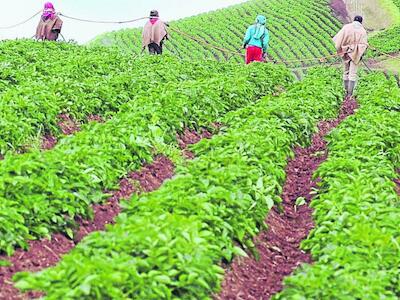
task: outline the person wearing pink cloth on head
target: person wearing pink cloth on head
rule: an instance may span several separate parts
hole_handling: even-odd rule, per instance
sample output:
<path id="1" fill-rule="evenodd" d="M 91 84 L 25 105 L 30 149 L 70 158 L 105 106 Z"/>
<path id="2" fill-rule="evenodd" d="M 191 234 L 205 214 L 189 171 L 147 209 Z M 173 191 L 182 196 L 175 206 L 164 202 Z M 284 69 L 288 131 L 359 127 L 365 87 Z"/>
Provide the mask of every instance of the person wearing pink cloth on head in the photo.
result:
<path id="1" fill-rule="evenodd" d="M 36 34 L 36 40 L 43 40 L 56 41 L 61 31 L 63 22 L 58 16 L 52 3 L 50 2 L 45 2 L 44 9 L 40 21 L 37 27 Z"/>
<path id="2" fill-rule="evenodd" d="M 159 19 L 159 12 L 153 9 L 150 13 L 150 18 L 144 27 L 142 37 L 142 41 L 143 51 L 147 46 L 150 54 L 158 54 L 158 55 L 162 54 L 163 49 L 163 44 L 164 40 L 168 39 L 167 24 L 163 22 Z"/>

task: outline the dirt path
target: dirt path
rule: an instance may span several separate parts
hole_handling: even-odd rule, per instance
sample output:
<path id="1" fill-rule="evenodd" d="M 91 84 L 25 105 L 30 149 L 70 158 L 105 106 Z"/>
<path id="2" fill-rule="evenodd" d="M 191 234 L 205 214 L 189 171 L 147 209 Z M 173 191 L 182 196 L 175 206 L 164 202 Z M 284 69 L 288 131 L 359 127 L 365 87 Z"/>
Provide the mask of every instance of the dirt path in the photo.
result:
<path id="1" fill-rule="evenodd" d="M 346 3 L 342 0 L 330 0 L 330 2 L 329 4 L 336 18 L 337 18 L 344 24 L 349 22 L 350 21 L 350 17 L 348 12 L 347 9 Z"/>
<path id="2" fill-rule="evenodd" d="M 119 189 L 111 193 L 112 195 L 105 204 L 93 206 L 94 216 L 92 221 L 77 218 L 78 228 L 74 235 L 74 241 L 61 234 L 54 234 L 51 240 L 44 239 L 29 242 L 29 250 L 25 251 L 21 249 L 17 250 L 12 257 L 0 256 L 0 260 L 5 260 L 10 262 L 12 266 L 6 267 L 0 267 L 0 299 L 9 300 L 32 299 L 42 296 L 37 293 L 29 293 L 21 295 L 18 290 L 13 287 L 12 276 L 19 272 L 28 271 L 37 272 L 46 268 L 56 265 L 60 260 L 63 255 L 71 251 L 83 238 L 92 232 L 104 230 L 107 224 L 113 224 L 116 216 L 120 213 L 121 209 L 119 204 L 121 200 L 128 199 L 135 193 L 149 192 L 157 189 L 162 185 L 164 181 L 172 177 L 174 173 L 174 167 L 173 162 L 164 156 L 157 156 L 152 164 L 145 165 L 140 171 L 132 172 L 125 178 L 120 181 Z M 212 134 L 204 130 L 199 134 L 189 130 L 185 130 L 184 134 L 177 137 L 179 146 L 183 151 L 183 155 L 193 158 L 193 154 L 188 151 L 187 147 L 198 142 L 204 138 L 211 138 Z"/>
<path id="3" fill-rule="evenodd" d="M 394 4 L 388 5 L 390 3 L 379 0 L 364 0 L 360 1 L 350 0 L 344 0 L 349 15 L 352 20 L 355 15 L 360 15 L 364 17 L 364 24 L 367 30 L 374 31 L 389 28 L 396 23 L 396 19 L 399 17 L 395 10 L 397 10 Z"/>
<path id="4" fill-rule="evenodd" d="M 253 258 L 239 258 L 235 259 L 226 275 L 222 291 L 216 299 L 255 300 L 266 300 L 283 289 L 283 279 L 291 274 L 300 265 L 304 263 L 312 263 L 311 255 L 300 250 L 300 242 L 306 238 L 313 227 L 312 210 L 308 205 L 312 200 L 313 196 L 311 192 L 317 187 L 317 182 L 312 179 L 314 173 L 322 162 L 327 159 L 327 142 L 323 139 L 328 133 L 347 117 L 355 112 L 357 105 L 354 99 L 346 99 L 343 103 L 339 116 L 334 120 L 319 122 L 319 132 L 313 136 L 311 146 L 307 148 L 295 148 L 295 158 L 289 162 L 286 171 L 287 177 L 282 196 L 284 213 L 280 213 L 275 207 L 269 214 L 266 221 L 269 229 L 259 234 L 255 240 L 260 257 L 258 261 Z M 300 205 L 296 207 L 296 200 Z"/>

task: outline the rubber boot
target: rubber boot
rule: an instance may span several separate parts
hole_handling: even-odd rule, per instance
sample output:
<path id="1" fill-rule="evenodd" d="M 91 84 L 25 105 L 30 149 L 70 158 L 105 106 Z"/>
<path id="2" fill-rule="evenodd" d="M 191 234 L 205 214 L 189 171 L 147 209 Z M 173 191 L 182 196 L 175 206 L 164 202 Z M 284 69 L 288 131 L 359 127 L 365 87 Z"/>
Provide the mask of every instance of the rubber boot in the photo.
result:
<path id="1" fill-rule="evenodd" d="M 346 98 L 348 95 L 348 90 L 349 84 L 349 80 L 344 80 L 344 86 L 346 94 Z"/>
<path id="2" fill-rule="evenodd" d="M 354 81 L 349 81 L 348 86 L 348 96 L 351 97 L 353 96 L 353 93 L 356 82 Z"/>
<path id="3" fill-rule="evenodd" d="M 345 92 L 345 97 L 346 99 L 349 95 L 348 86 L 349 88 L 349 80 L 345 80 L 343 81 Z"/>

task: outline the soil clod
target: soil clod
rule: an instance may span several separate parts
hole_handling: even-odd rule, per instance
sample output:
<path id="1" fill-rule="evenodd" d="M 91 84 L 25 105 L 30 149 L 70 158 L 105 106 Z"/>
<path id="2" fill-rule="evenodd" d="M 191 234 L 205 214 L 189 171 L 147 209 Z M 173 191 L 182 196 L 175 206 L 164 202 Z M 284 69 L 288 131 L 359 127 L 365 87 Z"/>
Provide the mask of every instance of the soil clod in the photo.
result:
<path id="1" fill-rule="evenodd" d="M 80 131 L 80 124 L 72 119 L 70 115 L 66 114 L 60 114 L 58 117 L 60 121 L 57 123 L 61 130 L 64 135 L 71 135 L 75 133 L 76 132 Z"/>
<path id="2" fill-rule="evenodd" d="M 56 137 L 53 136 L 48 134 L 48 135 L 43 136 L 41 145 L 41 149 L 44 150 L 50 150 L 54 148 L 58 141 Z"/>

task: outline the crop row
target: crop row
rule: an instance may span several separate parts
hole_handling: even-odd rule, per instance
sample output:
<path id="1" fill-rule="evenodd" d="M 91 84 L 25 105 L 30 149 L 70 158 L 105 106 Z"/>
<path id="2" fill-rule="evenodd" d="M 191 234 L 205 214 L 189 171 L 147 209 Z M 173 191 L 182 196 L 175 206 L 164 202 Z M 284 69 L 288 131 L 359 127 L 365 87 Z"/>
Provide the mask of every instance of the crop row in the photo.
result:
<path id="1" fill-rule="evenodd" d="M 145 95 L 149 88 L 175 82 L 182 82 L 194 79 L 215 77 L 221 72 L 235 72 L 239 67 L 234 65 L 205 62 L 178 61 L 174 59 L 166 58 L 162 59 L 145 57 L 141 59 L 136 59 L 118 52 L 102 48 L 94 49 L 59 43 L 39 43 L 27 41 L 14 41 L 0 43 L 0 155 L 30 147 L 45 134 L 59 135 L 60 131 L 57 125 L 59 114 L 68 113 L 77 121 L 84 122 L 89 115 L 100 115 L 106 119 L 119 111 L 120 106 L 136 97 Z"/>
<path id="2" fill-rule="evenodd" d="M 329 158 L 319 169 L 316 176 L 323 178 L 319 194 L 312 204 L 315 210 L 314 217 L 317 226 L 303 245 L 304 250 L 310 250 L 316 262 L 311 266 L 305 266 L 294 276 L 286 280 L 287 289 L 276 299 L 398 299 L 400 295 L 400 230 L 398 225 L 400 218 L 400 197 L 396 193 L 393 179 L 397 178 L 396 169 L 400 167 L 400 91 L 394 79 L 388 82 L 382 74 L 373 74 L 364 78 L 359 89 L 358 100 L 361 106 L 356 115 L 343 122 L 329 137 Z"/>
<path id="3" fill-rule="evenodd" d="M 221 259 L 230 262 L 234 255 L 244 254 L 243 249 L 254 248 L 251 238 L 263 227 L 265 217 L 271 207 L 281 201 L 279 197 L 285 178 L 285 169 L 287 158 L 293 155 L 292 149 L 296 144 L 307 145 L 319 119 L 334 118 L 340 105 L 342 94 L 340 75 L 334 70 L 317 70 L 303 82 L 294 85 L 279 97 L 267 97 L 255 104 L 228 114 L 219 121 L 225 124 L 224 133 L 194 146 L 197 159 L 178 168 L 176 177 L 165 184 L 160 190 L 146 195 L 136 196 L 124 205 L 124 209 L 116 224 L 108 227 L 106 232 L 100 232 L 89 235 L 57 266 L 37 274 L 19 274 L 17 287 L 45 291 L 48 299 L 172 299 L 208 299 L 219 287 L 224 270 L 220 266 Z"/>
<path id="4" fill-rule="evenodd" d="M 392 0 L 392 1 L 396 7 L 392 8 L 393 9 L 398 8 L 398 11 L 395 13 L 393 13 L 396 19 L 395 24 L 393 27 L 381 32 L 374 36 L 370 39 L 370 43 L 374 48 L 368 56 L 379 56 L 383 53 L 394 53 L 400 51 L 400 24 L 399 26 L 400 18 L 400 0 Z M 378 51 L 374 50 L 377 49 Z"/>
<path id="5" fill-rule="evenodd" d="M 333 53 L 334 49 L 331 38 L 340 27 L 339 21 L 334 18 L 329 9 L 326 1 L 309 0 L 305 1 L 278 1 L 254 0 L 248 2 L 212 12 L 202 14 L 171 23 L 171 28 L 176 28 L 191 35 L 206 41 L 207 43 L 233 51 L 240 51 L 244 33 L 247 27 L 253 23 L 257 14 L 266 14 L 268 22 L 267 26 L 271 32 L 270 56 L 276 60 L 289 60 L 303 58 L 311 58 L 324 56 L 328 54 Z M 198 43 L 171 30 L 171 42 L 165 43 L 168 52 L 178 55 L 182 58 L 188 58 L 195 59 L 204 58 L 222 60 L 231 59 L 235 61 L 241 61 L 240 56 L 220 51 Z M 141 31 L 137 29 L 113 32 L 97 37 L 92 43 L 96 45 L 113 45 L 124 49 L 128 48 L 136 53 L 140 53 L 141 43 Z M 290 65 L 301 66 L 300 63 Z"/>
<path id="6" fill-rule="evenodd" d="M 72 236 L 70 228 L 74 223 L 74 218 L 78 215 L 90 217 L 91 213 L 90 204 L 104 200 L 103 190 L 110 190 L 127 171 L 138 168 L 143 162 L 150 161 L 155 151 L 176 143 L 175 134 L 186 128 L 197 128 L 208 125 L 227 112 L 255 101 L 264 95 L 276 92 L 276 88 L 284 88 L 293 80 L 291 74 L 282 68 L 257 64 L 249 67 L 240 66 L 209 78 L 179 82 L 170 81 L 167 85 L 154 87 L 120 107 L 117 115 L 103 124 L 91 123 L 85 129 L 73 136 L 63 139 L 53 150 L 44 152 L 36 151 L 20 155 L 10 155 L 0 162 L 0 250 L 11 254 L 15 246 L 27 247 L 26 240 L 47 236 L 53 231 L 64 230 Z"/>
<path id="7" fill-rule="evenodd" d="M 400 25 L 397 25 L 380 33 L 370 39 L 370 45 L 374 47 L 371 52 L 370 56 L 378 56 L 382 53 L 394 53 L 400 51 Z M 378 51 L 374 50 L 377 49 Z"/>

